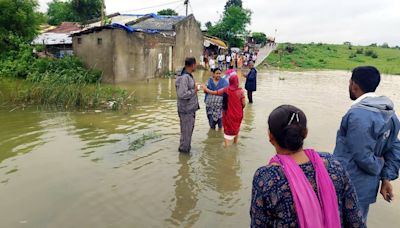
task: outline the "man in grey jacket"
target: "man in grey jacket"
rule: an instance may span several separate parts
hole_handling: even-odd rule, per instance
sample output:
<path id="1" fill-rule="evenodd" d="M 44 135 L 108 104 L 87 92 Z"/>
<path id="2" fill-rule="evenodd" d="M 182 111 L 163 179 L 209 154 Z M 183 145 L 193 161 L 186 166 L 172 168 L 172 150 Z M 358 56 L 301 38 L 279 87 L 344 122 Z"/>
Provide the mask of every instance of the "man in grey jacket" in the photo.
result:
<path id="1" fill-rule="evenodd" d="M 195 114 L 198 109 L 199 111 L 199 104 L 197 95 L 198 89 L 192 74 L 195 70 L 196 66 L 196 62 L 195 58 L 187 58 L 185 61 L 185 67 L 182 71 L 181 75 L 177 77 L 176 82 L 177 102 L 178 112 L 180 120 L 181 136 L 180 141 L 179 152 L 189 153 L 191 149 L 191 141 L 195 123 Z"/>
<path id="2" fill-rule="evenodd" d="M 350 178 L 356 189 L 365 221 L 366 222 L 370 204 L 375 203 L 380 183 L 381 181 L 381 193 L 384 199 L 389 202 L 393 199 L 393 189 L 390 182 L 398 178 L 400 165 L 400 146 L 399 135 L 400 123 L 395 113 L 393 102 L 388 98 L 384 96 L 378 96 L 374 93 L 380 82 L 380 73 L 375 67 L 368 66 L 364 67 L 358 67 L 353 70 L 349 88 L 350 98 L 355 101 L 350 109 L 343 118 L 338 133 L 334 155 L 341 163 L 350 176 Z"/>

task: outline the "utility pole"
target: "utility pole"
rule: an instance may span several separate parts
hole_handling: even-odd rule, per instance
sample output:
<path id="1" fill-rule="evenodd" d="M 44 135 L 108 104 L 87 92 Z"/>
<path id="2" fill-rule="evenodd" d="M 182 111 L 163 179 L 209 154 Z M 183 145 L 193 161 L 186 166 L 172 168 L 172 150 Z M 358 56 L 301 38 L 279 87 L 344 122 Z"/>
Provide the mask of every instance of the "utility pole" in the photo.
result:
<path id="1" fill-rule="evenodd" d="M 101 21 L 100 25 L 102 26 L 106 23 L 105 22 L 104 19 L 105 21 L 104 8 L 105 8 L 104 4 L 104 0 L 102 0 L 101 3 Z"/>
<path id="2" fill-rule="evenodd" d="M 184 4 L 186 7 L 186 16 L 188 16 L 188 10 L 189 0 L 185 0 L 184 3 Z"/>

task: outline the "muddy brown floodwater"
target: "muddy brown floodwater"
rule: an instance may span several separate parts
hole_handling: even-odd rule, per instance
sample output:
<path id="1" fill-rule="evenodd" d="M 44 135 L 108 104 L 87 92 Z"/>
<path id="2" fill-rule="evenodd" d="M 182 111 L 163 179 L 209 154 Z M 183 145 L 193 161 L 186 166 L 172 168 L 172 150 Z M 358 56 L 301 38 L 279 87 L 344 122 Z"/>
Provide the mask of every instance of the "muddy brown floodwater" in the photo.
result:
<path id="1" fill-rule="evenodd" d="M 246 107 L 239 145 L 223 149 L 223 132 L 209 130 L 203 102 L 197 116 L 191 155 L 178 154 L 179 131 L 174 79 L 160 79 L 120 86 L 136 92 L 137 105 L 130 113 L 100 112 L 55 112 L 31 110 L 9 112 L 11 108 L 4 107 L 0 108 L 0 227 L 239 227 L 249 227 L 249 207 L 252 178 L 255 170 L 268 162 L 274 152 L 266 137 L 267 116 L 277 106 L 283 104 L 293 104 L 303 109 L 309 118 L 309 137 L 306 144 L 320 151 L 333 152 L 335 137 L 341 118 L 351 105 L 348 95 L 349 72 L 338 71 L 308 72 L 300 73 L 292 72 L 264 71 L 259 73 L 258 90 L 255 94 L 255 103 Z M 400 184 L 398 180 L 394 184 L 397 200 L 389 204 L 380 199 L 370 210 L 369 227 L 400 228 Z M 391 97 L 396 104 L 400 106 L 400 77 L 385 76 L 378 92 Z M 198 71 L 196 80 L 205 82 L 210 74 Z M 204 100 L 204 94 L 200 93 L 199 100 Z"/>

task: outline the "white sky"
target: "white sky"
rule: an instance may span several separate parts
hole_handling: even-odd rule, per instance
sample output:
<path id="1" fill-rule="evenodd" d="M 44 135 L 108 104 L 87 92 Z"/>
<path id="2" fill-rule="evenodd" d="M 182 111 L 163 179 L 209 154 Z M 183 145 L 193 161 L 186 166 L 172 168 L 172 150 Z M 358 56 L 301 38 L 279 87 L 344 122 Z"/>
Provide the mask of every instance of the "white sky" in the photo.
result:
<path id="1" fill-rule="evenodd" d="M 264 32 L 269 36 L 275 36 L 275 29 L 277 29 L 277 42 L 298 42 L 302 43 L 309 42 L 342 43 L 345 41 L 349 41 L 355 44 L 366 44 L 387 42 L 391 45 L 400 45 L 400 0 L 273 0 L 242 0 L 245 8 L 249 8 L 253 11 L 252 22 L 249 28 L 253 31 L 259 31 Z M 131 13 L 147 13 L 156 12 L 161 9 L 168 8 L 174 9 L 180 14 L 184 15 L 185 9 L 183 4 L 184 0 L 179 1 L 175 0 L 105 0 L 108 14 L 116 12 Z M 195 17 L 203 24 L 208 21 L 214 22 L 218 21 L 225 4 L 226 0 L 190 0 L 189 13 L 194 13 Z M 41 11 L 45 11 L 50 0 L 39 0 Z M 154 6 L 160 7 L 148 8 Z M 164 6 L 158 6 L 164 4 Z"/>

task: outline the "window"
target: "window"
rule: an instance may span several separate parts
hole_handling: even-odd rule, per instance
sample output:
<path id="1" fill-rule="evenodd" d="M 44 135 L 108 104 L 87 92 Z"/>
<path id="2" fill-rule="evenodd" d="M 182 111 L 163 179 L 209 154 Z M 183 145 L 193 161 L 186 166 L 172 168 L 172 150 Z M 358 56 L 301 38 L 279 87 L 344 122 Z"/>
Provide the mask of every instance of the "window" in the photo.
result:
<path id="1" fill-rule="evenodd" d="M 82 38 L 78 38 L 77 40 L 78 44 L 81 44 L 82 42 Z"/>
<path id="2" fill-rule="evenodd" d="M 102 38 L 98 38 L 97 40 L 97 44 L 100 45 L 102 45 Z"/>

